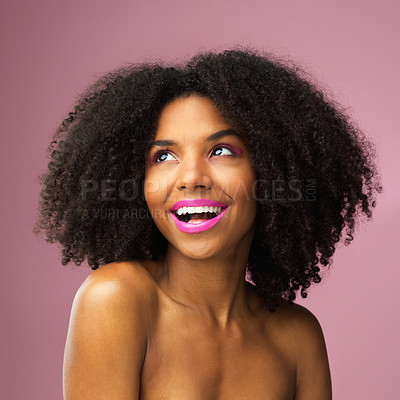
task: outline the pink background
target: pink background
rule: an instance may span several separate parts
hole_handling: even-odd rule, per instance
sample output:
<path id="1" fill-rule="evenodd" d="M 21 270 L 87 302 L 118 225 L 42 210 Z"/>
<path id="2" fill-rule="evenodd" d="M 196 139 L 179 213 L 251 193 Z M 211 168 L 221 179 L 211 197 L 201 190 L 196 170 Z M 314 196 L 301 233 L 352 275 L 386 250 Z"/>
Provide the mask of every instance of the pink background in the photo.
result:
<path id="1" fill-rule="evenodd" d="M 31 234 L 40 186 L 34 181 L 46 166 L 45 151 L 53 131 L 72 106 L 75 95 L 97 76 L 128 62 L 159 58 L 164 59 L 187 58 L 198 50 L 221 49 L 239 44 L 272 50 L 278 55 L 289 56 L 307 68 L 336 93 L 339 100 L 353 109 L 353 116 L 378 145 L 380 170 L 383 176 L 385 192 L 380 196 L 373 221 L 361 227 L 352 246 L 338 248 L 332 270 L 320 286 L 311 290 L 309 299 L 301 302 L 317 316 L 324 330 L 330 361 L 335 399 L 398 399 L 400 318 L 399 313 L 399 259 L 397 255 L 399 222 L 399 133 L 399 2 L 392 0 L 380 1 L 269 1 L 207 0 L 192 2 L 186 0 L 144 1 L 91 1 L 19 0 L 1 4 L 1 159 L 1 242 L 3 256 L 1 286 L 0 399 L 62 399 L 62 359 L 71 303 L 76 290 L 90 269 L 61 266 L 58 246 L 42 243 Z"/>

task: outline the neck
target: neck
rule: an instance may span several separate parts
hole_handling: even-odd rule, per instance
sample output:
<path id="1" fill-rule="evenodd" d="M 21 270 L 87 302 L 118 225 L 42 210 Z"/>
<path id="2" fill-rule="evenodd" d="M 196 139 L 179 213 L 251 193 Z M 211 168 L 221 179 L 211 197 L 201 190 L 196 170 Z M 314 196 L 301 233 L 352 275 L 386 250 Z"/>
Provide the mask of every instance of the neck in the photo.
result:
<path id="1" fill-rule="evenodd" d="M 160 261 L 163 271 L 159 284 L 163 291 L 176 302 L 197 313 L 208 321 L 221 327 L 226 327 L 237 318 L 240 318 L 249 313 L 249 287 L 245 280 L 246 267 L 249 250 L 243 251 L 240 246 L 221 256 L 210 259 L 195 259 L 186 257 L 170 244 L 166 254 Z"/>

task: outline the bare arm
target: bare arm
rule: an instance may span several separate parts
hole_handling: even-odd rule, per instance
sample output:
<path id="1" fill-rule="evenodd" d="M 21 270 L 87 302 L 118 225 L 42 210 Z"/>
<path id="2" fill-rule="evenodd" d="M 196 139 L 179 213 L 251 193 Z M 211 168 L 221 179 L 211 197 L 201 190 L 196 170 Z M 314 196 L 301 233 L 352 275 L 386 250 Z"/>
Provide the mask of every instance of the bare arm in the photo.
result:
<path id="1" fill-rule="evenodd" d="M 296 391 L 295 400 L 332 400 L 332 389 L 329 365 L 326 347 L 322 329 L 316 317 L 309 311 L 303 307 L 296 305 L 299 309 L 299 318 L 296 324 L 297 357 L 296 382 Z"/>
<path id="2" fill-rule="evenodd" d="M 146 330 L 143 306 L 143 300 L 119 269 L 101 267 L 90 275 L 77 292 L 73 303 L 64 357 L 63 380 L 64 400 L 135 400 L 139 398 L 140 382 L 140 373 L 146 351 Z"/>

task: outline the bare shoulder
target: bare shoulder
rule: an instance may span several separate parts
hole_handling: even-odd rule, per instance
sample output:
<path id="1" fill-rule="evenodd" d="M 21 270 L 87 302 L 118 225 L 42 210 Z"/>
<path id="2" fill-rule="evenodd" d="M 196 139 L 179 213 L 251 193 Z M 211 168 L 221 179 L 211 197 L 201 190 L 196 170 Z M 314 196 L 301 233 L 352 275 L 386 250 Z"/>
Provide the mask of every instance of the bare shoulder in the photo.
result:
<path id="1" fill-rule="evenodd" d="M 72 311 L 74 312 L 79 305 L 81 309 L 85 307 L 92 309 L 92 314 L 94 314 L 96 308 L 103 309 L 113 309 L 114 312 L 125 312 L 127 318 L 147 318 L 154 314 L 149 312 L 152 307 L 156 307 L 157 303 L 155 282 L 145 266 L 145 262 L 140 261 L 119 262 L 115 262 L 101 266 L 90 274 L 79 288 L 75 296 Z"/>
<path id="2" fill-rule="evenodd" d="M 305 355 L 314 349 L 320 350 L 325 347 L 324 337 L 320 323 L 314 314 L 306 308 L 298 304 L 293 303 L 291 304 L 285 302 L 280 305 L 272 315 L 271 324 L 275 335 L 281 337 L 281 342 L 285 347 L 297 365 L 302 360 Z"/>
<path id="3" fill-rule="evenodd" d="M 77 292 L 73 301 L 64 357 L 63 383 L 64 387 L 64 398 L 68 400 L 81 399 L 127 399 L 137 398 L 140 384 L 140 373 L 146 354 L 148 333 L 156 313 L 152 312 L 157 306 L 157 302 L 154 281 L 141 262 L 119 262 L 105 265 L 94 271 L 87 277 Z"/>
<path id="4" fill-rule="evenodd" d="M 289 304 L 291 303 L 284 302 L 276 308 L 275 316 L 276 324 L 287 333 L 290 333 L 290 337 L 295 338 L 298 336 L 320 335 L 322 332 L 320 324 L 315 315 L 305 307 L 295 303 Z M 295 330 L 296 335 L 292 335 Z"/>
<path id="5" fill-rule="evenodd" d="M 137 300 L 150 298 L 154 295 L 156 286 L 154 281 L 146 266 L 146 262 L 141 260 L 134 260 L 136 261 L 115 262 L 101 266 L 90 274 L 83 283 L 77 294 L 81 292 L 93 292 L 101 295 L 113 291 L 118 291 L 127 296 L 128 300 Z M 109 290 L 104 290 L 107 286 Z"/>
<path id="6" fill-rule="evenodd" d="M 296 395 L 295 400 L 330 400 L 332 397 L 332 392 L 329 363 L 325 341 L 322 329 L 318 320 L 314 314 L 306 308 L 297 304 L 282 303 L 277 309 L 270 320 L 276 336 L 279 340 L 280 344 L 296 367 Z"/>

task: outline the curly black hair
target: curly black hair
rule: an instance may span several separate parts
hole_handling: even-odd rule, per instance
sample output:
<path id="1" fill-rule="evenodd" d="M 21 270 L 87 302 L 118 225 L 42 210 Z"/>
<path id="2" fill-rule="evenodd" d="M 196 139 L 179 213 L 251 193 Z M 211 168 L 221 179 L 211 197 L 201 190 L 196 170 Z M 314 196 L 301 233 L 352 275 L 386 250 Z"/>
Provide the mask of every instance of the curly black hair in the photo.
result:
<path id="1" fill-rule="evenodd" d="M 242 134 L 251 153 L 251 162 L 257 176 L 256 194 L 258 203 L 254 238 L 248 258 L 247 273 L 272 312 L 283 301 L 293 302 L 300 287 L 302 297 L 307 297 L 307 290 L 312 282 L 321 282 L 320 266 L 330 266 L 335 247 L 345 232 L 345 245 L 351 242 L 359 215 L 371 219 L 377 195 L 382 189 L 374 159 L 376 154 L 373 144 L 360 130 L 345 110 L 307 78 L 303 70 L 270 54 L 248 49 L 232 49 L 219 52 L 199 52 L 186 63 L 166 64 L 159 61 L 133 64 L 110 73 L 95 82 L 78 98 L 74 109 L 58 128 L 48 149 L 50 159 L 47 172 L 40 176 L 41 189 L 38 218 L 34 230 L 35 235 L 44 230 L 48 242 L 59 242 L 62 246 L 62 263 L 66 266 L 71 260 L 78 266 L 86 259 L 93 270 L 109 262 L 143 259 L 155 260 L 166 251 L 167 242 L 157 228 L 149 213 L 143 192 L 146 156 L 155 133 L 161 110 L 174 99 L 194 94 L 211 99 L 229 124 Z"/>

